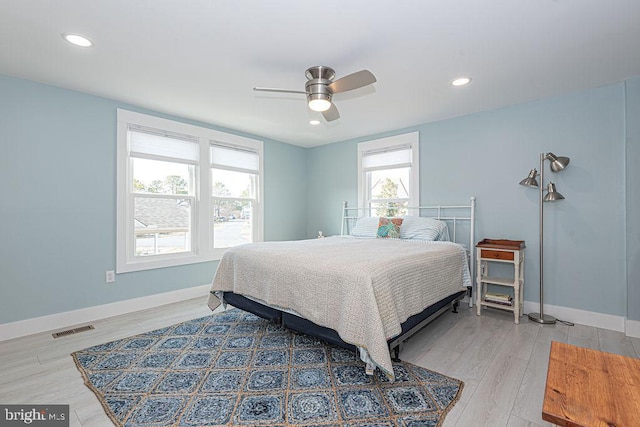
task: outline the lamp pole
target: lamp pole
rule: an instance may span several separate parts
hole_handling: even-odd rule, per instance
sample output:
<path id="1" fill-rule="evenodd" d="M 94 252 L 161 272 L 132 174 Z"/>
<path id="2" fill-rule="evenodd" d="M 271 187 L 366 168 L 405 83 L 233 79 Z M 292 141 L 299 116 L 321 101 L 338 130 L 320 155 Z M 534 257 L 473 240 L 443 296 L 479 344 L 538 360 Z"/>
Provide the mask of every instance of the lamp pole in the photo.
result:
<path id="1" fill-rule="evenodd" d="M 529 313 L 528 318 L 535 322 L 543 324 L 552 324 L 556 323 L 556 318 L 552 316 L 544 314 L 543 302 L 544 274 L 544 184 L 544 161 L 547 156 L 545 153 L 540 153 L 540 167 L 539 204 L 539 259 L 540 303 L 540 313 Z"/>

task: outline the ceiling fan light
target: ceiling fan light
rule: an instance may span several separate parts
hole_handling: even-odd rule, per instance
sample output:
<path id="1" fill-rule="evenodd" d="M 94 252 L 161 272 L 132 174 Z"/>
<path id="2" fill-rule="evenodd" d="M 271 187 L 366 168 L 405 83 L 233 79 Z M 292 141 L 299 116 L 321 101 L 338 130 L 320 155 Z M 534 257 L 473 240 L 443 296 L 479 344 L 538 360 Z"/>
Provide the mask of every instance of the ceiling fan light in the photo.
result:
<path id="1" fill-rule="evenodd" d="M 321 112 L 326 111 L 331 107 L 331 103 L 329 100 L 325 99 L 311 99 L 308 104 L 310 109 L 314 111 Z"/>

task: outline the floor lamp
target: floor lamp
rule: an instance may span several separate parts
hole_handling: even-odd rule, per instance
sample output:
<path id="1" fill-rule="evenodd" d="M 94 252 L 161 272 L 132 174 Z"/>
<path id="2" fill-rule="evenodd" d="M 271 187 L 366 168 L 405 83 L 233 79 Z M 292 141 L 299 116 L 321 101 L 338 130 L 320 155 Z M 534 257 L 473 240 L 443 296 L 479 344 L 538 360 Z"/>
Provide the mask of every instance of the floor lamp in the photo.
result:
<path id="1" fill-rule="evenodd" d="M 540 186 L 536 178 L 538 171 L 532 168 L 527 178 L 519 182 L 520 184 L 529 187 L 538 188 L 539 192 L 539 245 L 540 287 L 540 313 L 528 313 L 528 318 L 535 322 L 543 324 L 554 324 L 558 320 L 552 316 L 544 314 L 543 299 L 543 285 L 544 279 L 543 272 L 544 256 L 543 258 L 544 222 L 544 203 L 561 200 L 565 198 L 557 191 L 554 182 L 549 182 L 546 188 L 546 196 L 544 193 L 544 161 L 549 160 L 551 171 L 555 172 L 559 172 L 566 168 L 570 161 L 569 157 L 559 157 L 551 153 L 540 153 Z"/>

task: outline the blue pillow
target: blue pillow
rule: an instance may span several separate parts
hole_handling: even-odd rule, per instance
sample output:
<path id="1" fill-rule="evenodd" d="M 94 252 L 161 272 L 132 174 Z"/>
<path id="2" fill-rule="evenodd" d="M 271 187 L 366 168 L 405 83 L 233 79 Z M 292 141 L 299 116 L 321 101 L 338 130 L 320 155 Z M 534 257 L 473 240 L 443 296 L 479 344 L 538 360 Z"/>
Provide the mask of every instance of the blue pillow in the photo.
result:
<path id="1" fill-rule="evenodd" d="M 377 235 L 379 219 L 378 217 L 360 217 L 357 221 L 350 233 L 351 236 L 358 237 L 366 237 L 375 238 Z"/>
<path id="2" fill-rule="evenodd" d="M 411 216 L 407 216 L 402 219 L 404 220 L 400 231 L 400 238 L 405 239 L 425 240 L 434 241 L 450 241 L 447 223 L 444 221 L 430 218 Z"/>

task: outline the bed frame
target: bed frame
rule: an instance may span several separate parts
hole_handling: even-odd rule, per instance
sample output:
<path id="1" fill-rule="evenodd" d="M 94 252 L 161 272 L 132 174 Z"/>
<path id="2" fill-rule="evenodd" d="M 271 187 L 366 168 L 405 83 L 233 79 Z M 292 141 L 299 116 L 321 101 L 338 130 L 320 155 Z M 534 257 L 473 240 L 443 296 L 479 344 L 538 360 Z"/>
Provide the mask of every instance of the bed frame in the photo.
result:
<path id="1" fill-rule="evenodd" d="M 474 275 L 475 259 L 475 212 L 476 198 L 471 196 L 468 205 L 444 205 L 409 207 L 401 208 L 408 211 L 410 215 L 432 218 L 447 222 L 450 234 L 451 241 L 462 244 L 466 247 L 469 264 L 469 268 L 472 280 L 472 289 L 469 290 L 470 294 L 469 307 L 473 307 L 475 291 Z M 364 216 L 371 216 L 373 208 L 353 207 L 348 207 L 347 201 L 343 202 L 341 228 L 341 235 L 348 235 L 358 219 Z M 460 228 L 465 229 L 460 232 Z"/>
<path id="2" fill-rule="evenodd" d="M 475 293 L 474 275 L 475 213 L 475 197 L 471 197 L 469 205 L 425 206 L 405 208 L 413 215 L 434 218 L 447 222 L 452 241 L 466 246 L 471 280 L 473 285 L 466 291 L 461 291 L 447 297 L 428 307 L 422 312 L 410 317 L 401 325 L 402 331 L 400 335 L 388 341 L 388 346 L 394 362 L 399 361 L 399 354 L 405 341 L 450 308 L 456 313 L 460 302 L 468 293 L 470 307 L 472 307 Z M 267 320 L 277 323 L 297 331 L 345 348 L 358 351 L 354 345 L 344 342 L 334 330 L 320 326 L 306 319 L 262 304 L 238 294 L 230 292 L 224 292 L 224 302 L 233 306 L 252 313 Z M 341 235 L 348 234 L 357 219 L 361 217 L 360 213 L 369 213 L 367 208 L 348 207 L 344 201 L 342 211 L 342 218 Z M 459 232 L 461 228 L 467 229 L 468 233 Z"/>

